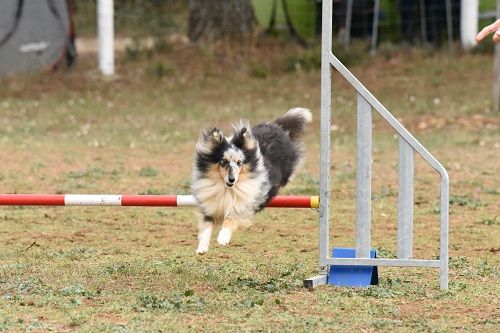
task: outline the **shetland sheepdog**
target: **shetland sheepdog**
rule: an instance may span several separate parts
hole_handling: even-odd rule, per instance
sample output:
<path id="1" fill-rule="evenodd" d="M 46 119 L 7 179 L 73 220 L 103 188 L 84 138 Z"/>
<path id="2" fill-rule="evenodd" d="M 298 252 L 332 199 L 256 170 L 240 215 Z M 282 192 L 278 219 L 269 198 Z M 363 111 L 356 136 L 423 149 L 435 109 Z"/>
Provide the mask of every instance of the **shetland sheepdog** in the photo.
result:
<path id="1" fill-rule="evenodd" d="M 216 225 L 223 224 L 216 241 L 221 245 L 227 245 L 238 228 L 250 226 L 256 213 L 266 207 L 270 200 L 277 195 L 279 189 L 287 184 L 301 162 L 303 155 L 301 139 L 306 124 L 312 121 L 311 111 L 303 108 L 294 108 L 272 122 L 267 122 L 251 127 L 247 121 L 241 121 L 233 126 L 233 134 L 227 138 L 219 128 L 204 129 L 196 145 L 196 152 L 192 178 L 192 192 L 196 200 L 199 213 L 199 229 L 197 254 L 203 254 L 208 251 L 213 231 Z"/>

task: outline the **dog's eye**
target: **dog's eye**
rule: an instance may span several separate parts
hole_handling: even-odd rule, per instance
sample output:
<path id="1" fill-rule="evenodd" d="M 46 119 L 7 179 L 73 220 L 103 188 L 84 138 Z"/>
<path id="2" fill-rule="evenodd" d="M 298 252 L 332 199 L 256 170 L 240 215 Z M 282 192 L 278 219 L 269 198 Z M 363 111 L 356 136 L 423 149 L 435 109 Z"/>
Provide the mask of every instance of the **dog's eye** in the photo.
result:
<path id="1" fill-rule="evenodd" d="M 228 162 L 228 161 L 224 159 L 220 161 L 220 165 L 224 167 L 225 166 L 227 166 Z"/>
<path id="2" fill-rule="evenodd" d="M 240 166 L 242 165 L 242 161 L 237 161 L 237 166 L 241 167 Z"/>

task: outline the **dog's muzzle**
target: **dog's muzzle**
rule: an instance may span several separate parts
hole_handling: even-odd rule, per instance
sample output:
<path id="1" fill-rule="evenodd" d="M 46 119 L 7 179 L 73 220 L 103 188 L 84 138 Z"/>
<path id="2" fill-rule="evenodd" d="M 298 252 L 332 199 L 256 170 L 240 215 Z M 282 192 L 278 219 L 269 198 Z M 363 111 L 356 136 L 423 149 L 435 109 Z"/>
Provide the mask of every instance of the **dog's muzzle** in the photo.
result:
<path id="1" fill-rule="evenodd" d="M 233 187 L 236 181 L 236 178 L 235 178 L 233 173 L 232 170 L 229 172 L 229 176 L 226 182 L 225 183 L 227 187 Z"/>

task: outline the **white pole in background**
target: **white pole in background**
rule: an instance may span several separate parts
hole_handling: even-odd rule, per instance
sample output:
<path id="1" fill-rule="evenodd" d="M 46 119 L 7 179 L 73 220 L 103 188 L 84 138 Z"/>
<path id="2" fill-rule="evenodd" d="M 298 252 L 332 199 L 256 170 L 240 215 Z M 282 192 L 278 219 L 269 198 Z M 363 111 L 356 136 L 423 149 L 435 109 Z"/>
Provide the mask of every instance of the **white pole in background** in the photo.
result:
<path id="1" fill-rule="evenodd" d="M 495 43 L 494 64 L 494 68 L 493 91 L 493 110 L 497 113 L 500 109 L 500 43 Z M 496 9 L 496 20 L 500 19 L 500 0 L 497 0 Z"/>
<path id="2" fill-rule="evenodd" d="M 461 43 L 464 50 L 468 50 L 476 45 L 475 37 L 478 31 L 478 13 L 479 9 L 478 0 L 461 0 L 460 28 L 461 36 Z"/>
<path id="3" fill-rule="evenodd" d="M 99 68 L 103 75 L 113 75 L 115 70 L 114 67 L 114 25 L 113 0 L 98 0 L 98 6 L 97 10 L 98 20 L 98 32 L 99 64 Z"/>

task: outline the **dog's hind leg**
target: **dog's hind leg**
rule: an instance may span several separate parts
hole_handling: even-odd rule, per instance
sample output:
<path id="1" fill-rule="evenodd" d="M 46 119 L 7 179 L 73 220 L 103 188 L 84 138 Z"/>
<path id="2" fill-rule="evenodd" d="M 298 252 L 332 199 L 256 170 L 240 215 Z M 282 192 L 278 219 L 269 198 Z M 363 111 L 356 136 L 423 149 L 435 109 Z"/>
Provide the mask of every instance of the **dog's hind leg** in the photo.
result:
<path id="1" fill-rule="evenodd" d="M 196 251 L 197 254 L 203 254 L 208 252 L 210 244 L 211 238 L 212 233 L 214 228 L 214 220 L 210 217 L 202 216 L 199 221 L 198 227 L 199 229 L 198 239 L 199 241 L 198 247 Z"/>

